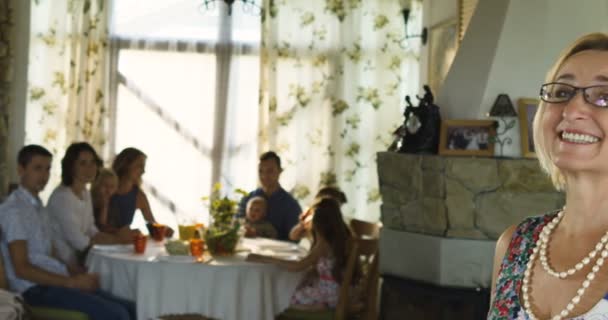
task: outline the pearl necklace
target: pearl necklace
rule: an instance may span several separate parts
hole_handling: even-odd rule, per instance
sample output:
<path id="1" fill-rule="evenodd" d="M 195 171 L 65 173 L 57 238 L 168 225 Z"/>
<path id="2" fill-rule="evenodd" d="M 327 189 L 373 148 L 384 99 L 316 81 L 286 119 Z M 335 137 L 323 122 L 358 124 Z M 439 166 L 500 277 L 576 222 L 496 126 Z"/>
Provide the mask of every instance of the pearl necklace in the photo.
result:
<path id="1" fill-rule="evenodd" d="M 606 257 L 608 257 L 608 246 L 604 243 L 602 247 L 603 248 L 592 269 L 587 275 L 581 286 L 577 291 L 577 293 L 560 313 L 551 318 L 553 320 L 560 320 L 566 318 L 578 303 L 586 290 L 590 285 L 591 281 L 595 279 L 595 275 L 603 264 Z M 529 288 L 531 272 L 533 268 L 536 255 L 539 254 L 539 249 L 546 240 L 542 240 L 542 237 L 539 236 L 529 260 L 526 266 L 521 290 L 522 290 L 524 306 L 523 307 L 531 320 L 538 320 L 531 308 L 529 293 Z M 561 211 L 553 220 L 543 227 L 541 234 L 543 234 L 547 228 L 554 229 L 557 224 L 563 215 Z M 548 231 L 549 235 L 552 231 Z"/>
<path id="2" fill-rule="evenodd" d="M 575 274 L 576 272 L 581 270 L 584 266 L 588 265 L 597 254 L 608 242 L 608 230 L 606 233 L 600 240 L 589 254 L 573 267 L 565 271 L 559 272 L 555 271 L 549 264 L 549 261 L 547 257 L 547 251 L 549 239 L 558 222 L 560 221 L 563 216 L 563 211 L 560 211 L 556 217 L 544 228 L 539 237 L 540 242 L 539 259 L 544 270 L 550 275 L 554 277 L 564 279 Z"/>

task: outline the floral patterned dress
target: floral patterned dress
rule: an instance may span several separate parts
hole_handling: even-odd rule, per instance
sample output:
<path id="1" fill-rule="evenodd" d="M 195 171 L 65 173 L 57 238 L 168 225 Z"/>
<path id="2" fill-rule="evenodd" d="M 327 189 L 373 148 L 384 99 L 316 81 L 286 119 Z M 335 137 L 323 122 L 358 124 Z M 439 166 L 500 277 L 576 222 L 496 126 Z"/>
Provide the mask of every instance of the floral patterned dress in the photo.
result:
<path id="1" fill-rule="evenodd" d="M 553 219 L 557 215 L 557 211 L 546 215 L 527 218 L 519 225 L 514 233 L 504 258 L 501 264 L 500 270 L 496 282 L 496 291 L 493 303 L 489 311 L 488 320 L 529 320 L 528 316 L 521 305 L 519 293 L 520 293 L 525 269 L 540 233 L 543 227 Z M 578 320 L 601 320 L 608 319 L 608 293 L 604 298 L 597 303 L 594 307 L 585 314 L 571 319 Z"/>
<path id="2" fill-rule="evenodd" d="M 316 265 L 316 269 L 318 276 L 318 278 L 311 282 L 300 286 L 294 293 L 291 299 L 291 304 L 306 305 L 323 304 L 330 308 L 335 308 L 337 304 L 339 292 L 339 284 L 333 276 L 332 271 L 335 261 L 333 258 L 327 257 L 320 257 Z"/>

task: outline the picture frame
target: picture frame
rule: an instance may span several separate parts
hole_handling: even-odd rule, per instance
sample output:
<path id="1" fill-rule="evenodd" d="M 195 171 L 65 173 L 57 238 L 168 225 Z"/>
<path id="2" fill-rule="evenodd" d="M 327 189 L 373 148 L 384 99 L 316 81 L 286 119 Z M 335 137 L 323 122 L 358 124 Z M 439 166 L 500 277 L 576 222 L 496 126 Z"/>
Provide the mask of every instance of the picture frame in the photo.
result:
<path id="1" fill-rule="evenodd" d="M 494 156 L 494 141 L 496 134 L 496 128 L 497 124 L 495 120 L 442 120 L 440 137 L 439 152 L 440 155 L 478 156 Z"/>
<path id="2" fill-rule="evenodd" d="M 452 64 L 459 46 L 459 40 L 460 28 L 458 18 L 450 18 L 431 27 L 429 31 L 428 67 L 427 78 L 427 82 L 432 92 L 436 95 L 439 91 L 444 80 Z"/>
<path id="3" fill-rule="evenodd" d="M 539 103 L 539 99 L 529 98 L 522 98 L 518 100 L 518 109 L 520 125 L 521 146 L 522 150 L 522 157 L 529 158 L 536 158 L 536 155 L 533 137 L 533 123 L 534 117 L 538 108 Z"/>

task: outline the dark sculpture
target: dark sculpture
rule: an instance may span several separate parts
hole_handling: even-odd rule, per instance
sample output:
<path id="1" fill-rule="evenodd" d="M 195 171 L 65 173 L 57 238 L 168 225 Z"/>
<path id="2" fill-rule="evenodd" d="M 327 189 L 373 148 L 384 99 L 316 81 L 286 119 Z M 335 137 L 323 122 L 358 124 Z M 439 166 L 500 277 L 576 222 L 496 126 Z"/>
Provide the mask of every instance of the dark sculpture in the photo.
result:
<path id="1" fill-rule="evenodd" d="M 410 97 L 406 95 L 405 99 L 406 105 L 404 112 L 404 123 L 392 134 L 396 137 L 393 143 L 389 148 L 389 151 L 396 151 L 406 153 L 437 154 L 438 150 L 441 119 L 438 106 L 434 104 L 434 97 L 428 85 L 424 85 L 423 88 L 425 92 L 423 97 L 415 96 L 419 99 L 419 104 L 416 108 L 411 102 Z"/>

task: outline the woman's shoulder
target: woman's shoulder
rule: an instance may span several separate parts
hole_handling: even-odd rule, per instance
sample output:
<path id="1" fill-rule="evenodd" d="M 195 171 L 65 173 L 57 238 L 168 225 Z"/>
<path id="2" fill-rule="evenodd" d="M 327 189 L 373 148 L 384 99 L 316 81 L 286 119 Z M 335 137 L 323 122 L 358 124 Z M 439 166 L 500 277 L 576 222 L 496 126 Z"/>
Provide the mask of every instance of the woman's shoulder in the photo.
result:
<path id="1" fill-rule="evenodd" d="M 139 186 L 135 185 L 131 188 L 127 190 L 129 191 L 119 191 L 115 192 L 112 196 L 112 198 L 116 198 L 119 199 L 132 197 L 137 196 L 141 193 L 143 193 L 142 189 Z"/>
<path id="2" fill-rule="evenodd" d="M 531 216 L 526 218 L 518 224 L 514 231 L 515 234 L 524 235 L 531 234 L 535 234 L 541 228 L 555 217 L 560 210 L 555 210 L 541 215 Z"/>
<path id="3" fill-rule="evenodd" d="M 70 200 L 71 190 L 69 187 L 62 184 L 60 184 L 54 189 L 49 197 L 47 204 L 49 206 L 51 206 L 58 203 L 63 203 Z"/>
<path id="4" fill-rule="evenodd" d="M 56 196 L 57 195 L 61 195 L 66 193 L 71 190 L 69 188 L 69 187 L 62 184 L 60 184 L 56 187 L 55 187 L 51 193 L 50 197 Z"/>
<path id="5" fill-rule="evenodd" d="M 499 238 L 497 242 L 496 253 L 496 259 L 502 259 L 505 252 L 510 252 L 514 250 L 518 250 L 531 245 L 536 241 L 544 225 L 553 219 L 557 213 L 557 211 L 553 211 L 545 214 L 527 217 L 518 224 L 515 224 L 506 229 Z"/>

